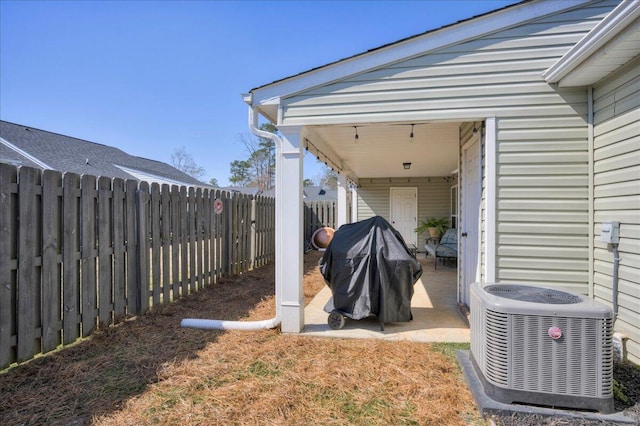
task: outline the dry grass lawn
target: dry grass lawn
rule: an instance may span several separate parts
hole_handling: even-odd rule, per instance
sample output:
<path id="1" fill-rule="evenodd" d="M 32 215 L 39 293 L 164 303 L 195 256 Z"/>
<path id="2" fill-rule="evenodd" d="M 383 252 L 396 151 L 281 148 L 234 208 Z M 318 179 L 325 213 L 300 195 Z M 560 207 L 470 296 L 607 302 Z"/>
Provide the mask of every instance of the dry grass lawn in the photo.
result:
<path id="1" fill-rule="evenodd" d="M 454 425 L 481 422 L 454 358 L 443 353 L 442 347 L 419 343 L 364 340 L 321 339 L 295 335 L 282 335 L 277 330 L 220 332 L 179 328 L 180 319 L 188 317 L 231 319 L 266 319 L 273 316 L 273 267 L 266 267 L 237 277 L 233 277 L 170 305 L 160 307 L 141 317 L 98 333 L 93 337 L 72 347 L 0 373 L 0 424 L 131 425 L 154 424 L 189 425 L 242 424 L 345 424 L 364 425 L 415 424 Z M 317 269 L 318 252 L 305 254 L 305 298 L 307 302 L 325 285 Z"/>

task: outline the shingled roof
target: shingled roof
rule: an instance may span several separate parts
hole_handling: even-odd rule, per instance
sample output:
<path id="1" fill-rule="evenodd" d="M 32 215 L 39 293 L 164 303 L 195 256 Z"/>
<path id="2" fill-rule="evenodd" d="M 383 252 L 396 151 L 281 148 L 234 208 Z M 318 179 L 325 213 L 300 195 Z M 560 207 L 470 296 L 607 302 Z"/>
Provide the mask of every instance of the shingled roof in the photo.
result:
<path id="1" fill-rule="evenodd" d="M 163 183 L 193 186 L 208 186 L 189 175 L 165 163 L 131 155 L 117 148 L 93 142 L 54 133 L 0 120 L 0 162 L 13 164 L 19 166 L 27 166 L 73 173 L 141 180 Z"/>

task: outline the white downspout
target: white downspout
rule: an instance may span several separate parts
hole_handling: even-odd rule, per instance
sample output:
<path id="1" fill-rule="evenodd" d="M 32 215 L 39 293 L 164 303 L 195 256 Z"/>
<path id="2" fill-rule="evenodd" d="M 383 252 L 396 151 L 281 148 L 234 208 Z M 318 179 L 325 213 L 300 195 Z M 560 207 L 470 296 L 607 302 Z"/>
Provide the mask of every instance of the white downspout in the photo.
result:
<path id="1" fill-rule="evenodd" d="M 277 327 L 280 323 L 280 290 L 278 284 L 278 277 L 276 277 L 275 299 L 276 303 L 276 316 L 268 320 L 254 321 L 231 321 L 203 319 L 184 319 L 180 322 L 182 327 L 189 328 L 216 330 L 250 330 L 271 329 Z M 246 95 L 242 97 L 249 106 L 249 127 L 253 134 L 259 137 L 271 139 L 274 143 L 277 151 L 282 147 L 282 140 L 275 134 L 262 130 L 257 127 L 258 118 L 252 105 L 251 95 Z M 278 186 L 278 177 L 279 173 L 276 172 L 276 186 Z M 276 203 L 278 202 L 276 197 Z"/>

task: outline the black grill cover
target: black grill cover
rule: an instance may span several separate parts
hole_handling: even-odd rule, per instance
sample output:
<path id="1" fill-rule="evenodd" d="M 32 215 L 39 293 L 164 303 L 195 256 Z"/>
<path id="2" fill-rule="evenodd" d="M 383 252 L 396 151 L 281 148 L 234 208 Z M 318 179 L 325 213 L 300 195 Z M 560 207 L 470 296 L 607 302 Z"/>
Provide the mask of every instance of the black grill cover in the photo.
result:
<path id="1" fill-rule="evenodd" d="M 333 308 L 348 317 L 356 320 L 375 315 L 381 323 L 388 322 L 406 322 L 412 319 L 410 303 L 414 292 L 413 286 L 422 274 L 422 267 L 415 257 L 410 253 L 401 235 L 382 217 L 376 216 L 370 219 L 341 226 L 334 236 L 319 263 L 321 273 L 332 291 Z M 330 311 L 330 306 L 324 309 Z"/>

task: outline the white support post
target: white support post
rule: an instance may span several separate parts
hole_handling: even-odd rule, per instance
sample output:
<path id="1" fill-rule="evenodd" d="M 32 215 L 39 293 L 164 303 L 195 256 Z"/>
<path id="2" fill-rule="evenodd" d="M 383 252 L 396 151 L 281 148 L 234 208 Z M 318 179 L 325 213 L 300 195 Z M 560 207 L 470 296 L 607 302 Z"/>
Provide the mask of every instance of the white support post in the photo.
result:
<path id="1" fill-rule="evenodd" d="M 485 206 L 485 269 L 484 273 L 485 281 L 489 283 L 496 281 L 496 268 L 497 262 L 496 255 L 497 251 L 496 246 L 497 237 L 496 239 L 497 197 L 497 174 L 496 121 L 495 117 L 488 117 L 485 121 L 485 173 L 486 177 Z"/>
<path id="2" fill-rule="evenodd" d="M 339 174 L 337 181 L 337 211 L 335 228 L 337 229 L 341 226 L 347 223 L 348 220 L 347 215 L 348 211 L 347 196 L 347 180 L 345 175 Z"/>
<path id="3" fill-rule="evenodd" d="M 279 126 L 279 130 L 282 135 L 282 147 L 276 153 L 276 286 L 281 289 L 279 304 L 279 310 L 281 321 L 281 331 L 287 333 L 300 333 L 304 325 L 303 259 L 303 213 L 302 204 L 303 158 L 300 133 L 303 126 Z"/>
<path id="4" fill-rule="evenodd" d="M 351 201 L 352 205 L 351 212 L 351 223 L 354 223 L 358 221 L 358 192 L 356 187 L 352 187 L 351 190 Z"/>

